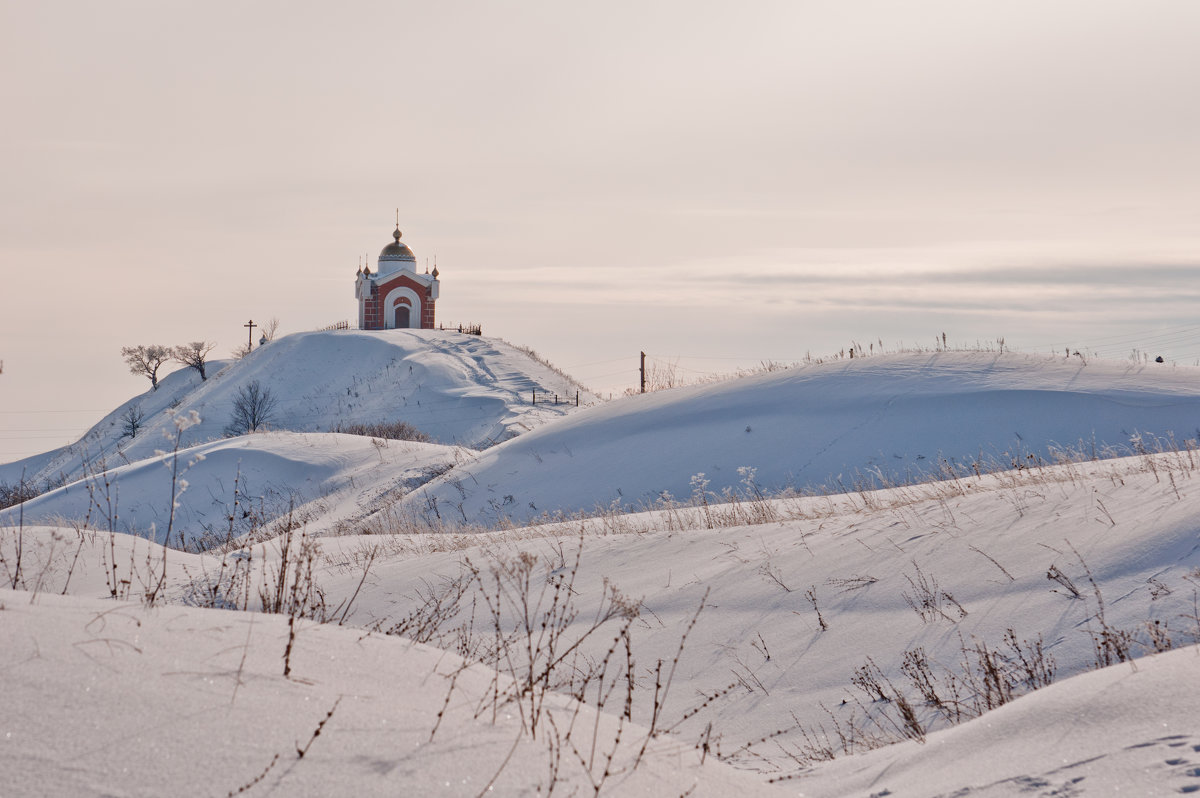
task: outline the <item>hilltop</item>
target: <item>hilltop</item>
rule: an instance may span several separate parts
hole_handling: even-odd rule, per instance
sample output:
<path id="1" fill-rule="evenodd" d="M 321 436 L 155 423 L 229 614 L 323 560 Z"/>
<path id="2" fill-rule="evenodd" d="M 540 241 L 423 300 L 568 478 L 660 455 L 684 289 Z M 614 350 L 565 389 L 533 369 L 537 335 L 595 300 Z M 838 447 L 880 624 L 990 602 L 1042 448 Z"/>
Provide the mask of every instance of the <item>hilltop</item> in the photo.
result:
<path id="1" fill-rule="evenodd" d="M 171 474 L 163 465 L 177 462 L 161 453 L 177 451 L 191 489 L 181 496 L 177 527 L 188 544 L 224 531 L 243 532 L 293 509 L 306 519 L 327 525 L 372 513 L 376 496 L 406 491 L 471 456 L 471 449 L 484 448 L 577 410 L 598 398 L 532 355 L 501 340 L 444 331 L 395 330 L 379 332 L 339 331 L 292 334 L 261 347 L 240 361 L 210 363 L 207 381 L 192 369 L 180 369 L 161 379 L 158 386 L 120 405 L 71 446 L 0 466 L 0 483 L 58 487 L 24 504 L 27 520 L 84 519 L 106 527 L 116 514 L 115 528 L 145 534 L 153 527 L 161 541 L 167 529 Z M 258 385 L 276 400 L 264 434 L 227 436 L 235 398 L 250 385 Z M 426 443 L 334 434 L 333 429 L 402 421 L 429 438 Z M 227 521 L 235 504 L 255 510 L 232 524 Z M 125 434 L 130 413 L 142 420 L 132 439 Z M 120 495 L 97 496 L 104 484 L 120 486 Z M 320 510 L 303 505 L 323 501 Z"/>
<path id="2" fill-rule="evenodd" d="M 1102 361 L 1084 363 L 1080 358 L 1009 353 L 951 351 L 892 354 L 799 366 L 745 378 L 642 395 L 594 407 L 494 447 L 422 488 L 407 500 L 414 507 L 447 507 L 443 514 L 473 523 L 523 522 L 549 515 L 617 508 L 626 510 L 729 494 L 842 492 L 1076 459 L 1107 458 L 1177 446 L 1200 437 L 1200 368 Z"/>
<path id="3" fill-rule="evenodd" d="M 210 362 L 205 382 L 194 369 L 181 368 L 160 379 L 158 390 L 149 390 L 113 410 L 70 446 L 0 466 L 0 481 L 14 483 L 24 474 L 28 481 L 76 479 L 102 462 L 112 467 L 149 457 L 175 439 L 171 416 L 197 412 L 202 422 L 186 431 L 179 444 L 184 447 L 223 438 L 238 391 L 256 380 L 277 399 L 267 429 L 298 432 L 332 431 L 339 424 L 406 421 L 437 443 L 482 449 L 573 410 L 577 391 L 582 405 L 598 399 L 562 374 L 502 340 L 447 331 L 423 330 L 358 331 L 342 330 L 291 334 L 258 348 L 241 360 Z M 123 436 L 122 415 L 137 410 L 144 422 L 134 439 Z M 534 391 L 550 403 L 531 404 Z M 552 404 L 556 393 L 562 404 Z"/>

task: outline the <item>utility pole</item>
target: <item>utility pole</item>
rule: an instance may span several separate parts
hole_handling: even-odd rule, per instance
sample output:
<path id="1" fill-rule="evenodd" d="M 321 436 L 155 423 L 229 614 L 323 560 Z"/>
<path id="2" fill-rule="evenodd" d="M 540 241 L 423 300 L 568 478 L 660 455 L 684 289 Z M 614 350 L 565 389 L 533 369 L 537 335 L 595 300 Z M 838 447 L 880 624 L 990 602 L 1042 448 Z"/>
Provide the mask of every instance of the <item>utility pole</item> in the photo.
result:
<path id="1" fill-rule="evenodd" d="M 253 330 L 257 325 L 251 320 L 242 326 L 249 328 L 248 329 L 248 347 L 247 352 L 251 351 L 253 347 Z"/>
<path id="2" fill-rule="evenodd" d="M 643 350 L 640 354 L 640 392 L 645 394 L 646 388 L 646 374 L 645 363 L 646 355 Z"/>

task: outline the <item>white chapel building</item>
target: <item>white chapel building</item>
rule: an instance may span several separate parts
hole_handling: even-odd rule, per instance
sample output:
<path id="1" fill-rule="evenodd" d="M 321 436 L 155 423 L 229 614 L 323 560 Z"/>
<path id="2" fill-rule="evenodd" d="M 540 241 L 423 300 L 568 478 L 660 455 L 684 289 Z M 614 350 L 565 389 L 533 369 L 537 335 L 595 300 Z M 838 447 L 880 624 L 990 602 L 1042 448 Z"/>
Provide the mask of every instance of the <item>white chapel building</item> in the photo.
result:
<path id="1" fill-rule="evenodd" d="M 383 248 L 378 258 L 377 271 L 372 273 L 367 265 L 357 271 L 355 293 L 358 302 L 358 328 L 368 330 L 403 328 L 435 329 L 435 304 L 439 294 L 438 270 L 436 264 L 432 272 L 417 273 L 415 256 L 410 248 L 400 240 L 402 235 L 398 224 L 392 235 L 394 240 Z"/>

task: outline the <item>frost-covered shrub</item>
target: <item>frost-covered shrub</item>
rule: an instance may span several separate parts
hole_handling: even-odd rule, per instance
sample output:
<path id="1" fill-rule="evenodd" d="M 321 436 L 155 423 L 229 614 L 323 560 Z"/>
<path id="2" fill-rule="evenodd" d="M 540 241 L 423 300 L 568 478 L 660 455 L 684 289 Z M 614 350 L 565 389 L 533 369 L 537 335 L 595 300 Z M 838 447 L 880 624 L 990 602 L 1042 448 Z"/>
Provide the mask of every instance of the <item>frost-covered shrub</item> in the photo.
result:
<path id="1" fill-rule="evenodd" d="M 359 435 L 388 440 L 403 440 L 423 442 L 428 442 L 432 439 L 426 434 L 405 421 L 396 421 L 390 422 L 382 421 L 370 423 L 338 423 L 331 432 Z"/>
<path id="2" fill-rule="evenodd" d="M 267 427 L 272 421 L 277 404 L 277 400 L 270 390 L 255 380 L 238 389 L 233 401 L 233 412 L 230 423 L 225 429 L 225 434 L 232 436 L 254 432 Z"/>

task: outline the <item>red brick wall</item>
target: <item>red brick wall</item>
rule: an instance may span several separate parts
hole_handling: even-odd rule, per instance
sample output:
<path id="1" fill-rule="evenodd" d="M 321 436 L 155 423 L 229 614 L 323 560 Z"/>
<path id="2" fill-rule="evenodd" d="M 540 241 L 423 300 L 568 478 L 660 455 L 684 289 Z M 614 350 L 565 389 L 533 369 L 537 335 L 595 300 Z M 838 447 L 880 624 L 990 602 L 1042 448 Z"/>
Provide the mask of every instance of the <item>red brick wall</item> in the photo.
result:
<path id="1" fill-rule="evenodd" d="M 390 291 L 397 287 L 407 287 L 421 298 L 421 311 L 420 328 L 425 329 L 435 329 L 435 302 L 428 298 L 427 288 L 418 282 L 402 273 L 381 284 L 373 284 L 371 295 L 364 300 L 363 329 L 373 330 L 386 328 L 385 313 L 392 312 L 392 308 L 382 308 L 382 302 Z"/>
<path id="2" fill-rule="evenodd" d="M 372 290 L 371 295 L 364 300 L 363 329 L 372 330 L 384 328 L 383 319 L 380 306 L 381 300 L 375 286 L 371 285 Z"/>

